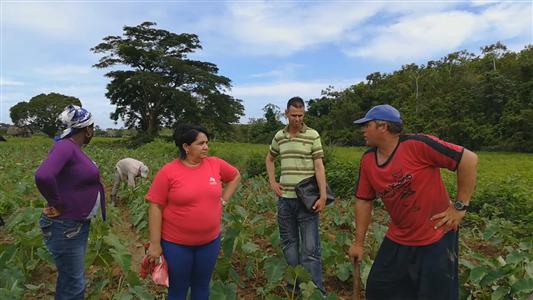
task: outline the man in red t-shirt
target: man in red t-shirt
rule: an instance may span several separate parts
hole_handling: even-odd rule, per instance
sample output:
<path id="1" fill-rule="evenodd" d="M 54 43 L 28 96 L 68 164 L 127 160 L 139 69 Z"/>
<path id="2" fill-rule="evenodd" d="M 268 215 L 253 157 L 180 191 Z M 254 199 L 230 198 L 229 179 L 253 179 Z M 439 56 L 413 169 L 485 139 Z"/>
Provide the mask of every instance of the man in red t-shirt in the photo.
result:
<path id="1" fill-rule="evenodd" d="M 365 117 L 354 122 L 361 125 L 367 145 L 371 147 L 361 158 L 359 176 L 356 192 L 355 214 L 356 218 L 356 240 L 349 250 L 349 254 L 361 261 L 364 253 L 364 239 L 370 222 L 374 199 L 381 198 L 390 216 L 388 230 L 376 257 L 368 278 L 366 292 L 367 299 L 458 299 L 458 227 L 465 214 L 475 186 L 477 159 L 476 154 L 460 146 L 445 142 L 433 136 L 420 134 L 401 134 L 403 126 L 399 111 L 389 105 L 378 105 L 369 110 Z M 457 198 L 451 202 L 440 174 L 441 167 L 457 172 Z"/>

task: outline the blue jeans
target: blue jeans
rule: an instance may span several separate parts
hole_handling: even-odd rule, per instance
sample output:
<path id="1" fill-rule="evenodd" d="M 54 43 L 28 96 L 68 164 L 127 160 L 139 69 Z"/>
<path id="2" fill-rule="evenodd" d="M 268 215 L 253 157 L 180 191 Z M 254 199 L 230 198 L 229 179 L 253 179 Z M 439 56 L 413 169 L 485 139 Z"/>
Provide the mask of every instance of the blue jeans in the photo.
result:
<path id="1" fill-rule="evenodd" d="M 211 278 L 220 250 L 220 234 L 216 239 L 206 244 L 198 246 L 189 246 L 177 244 L 163 240 L 161 240 L 162 251 L 168 265 L 169 279 L 168 300 L 185 300 L 190 286 L 190 300 L 207 300 L 209 297 L 209 286 Z"/>
<path id="2" fill-rule="evenodd" d="M 323 294 L 325 294 L 325 289 L 323 284 L 322 275 L 321 253 L 319 233 L 319 214 L 309 212 L 299 200 L 294 198 L 285 198 L 281 197 L 278 202 L 278 221 L 281 243 L 285 259 L 290 266 L 294 266 L 301 264 L 305 270 L 309 272 L 313 281 Z"/>
<path id="3" fill-rule="evenodd" d="M 75 220 L 58 220 L 42 215 L 39 222 L 45 244 L 52 255 L 58 271 L 55 299 L 57 300 L 84 299 L 85 286 L 84 269 L 84 263 L 90 226 L 90 220 L 77 221 Z"/>

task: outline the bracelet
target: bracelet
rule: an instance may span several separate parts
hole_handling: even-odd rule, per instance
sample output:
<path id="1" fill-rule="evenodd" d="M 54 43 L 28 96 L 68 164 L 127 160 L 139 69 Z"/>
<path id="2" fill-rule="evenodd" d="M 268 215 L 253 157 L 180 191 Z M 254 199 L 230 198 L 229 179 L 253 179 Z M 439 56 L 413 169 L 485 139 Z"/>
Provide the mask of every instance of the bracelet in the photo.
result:
<path id="1" fill-rule="evenodd" d="M 223 199 L 225 198 L 222 197 L 220 198 L 223 206 L 226 206 L 227 205 L 227 201 Z"/>

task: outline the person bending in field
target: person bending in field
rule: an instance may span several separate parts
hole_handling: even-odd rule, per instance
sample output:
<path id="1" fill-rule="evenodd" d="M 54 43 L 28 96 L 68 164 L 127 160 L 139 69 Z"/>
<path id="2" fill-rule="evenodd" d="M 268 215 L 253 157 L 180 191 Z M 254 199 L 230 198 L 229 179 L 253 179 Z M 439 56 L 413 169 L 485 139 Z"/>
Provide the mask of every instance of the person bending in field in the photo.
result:
<path id="1" fill-rule="evenodd" d="M 138 160 L 131 158 L 124 158 L 117 162 L 115 169 L 115 173 L 114 184 L 112 189 L 111 198 L 113 204 L 115 205 L 118 191 L 121 181 L 127 181 L 128 187 L 133 189 L 135 186 L 135 178 L 140 177 L 148 179 L 149 169 L 144 163 Z"/>
<path id="2" fill-rule="evenodd" d="M 359 178 L 356 188 L 355 216 L 356 220 L 356 240 L 349 250 L 349 255 L 361 261 L 363 257 L 365 236 L 370 222 L 374 198 L 381 198 L 390 217 L 387 233 L 380 247 L 368 277 L 366 288 L 366 298 L 370 300 L 379 299 L 459 299 L 458 276 L 458 227 L 466 212 L 474 190 L 478 157 L 474 153 L 460 146 L 449 143 L 429 135 L 419 134 L 401 134 L 403 122 L 397 109 L 389 105 L 378 105 L 369 110 L 365 117 L 354 122 L 361 127 L 367 145 L 372 147 L 363 154 L 360 163 Z M 457 197 L 451 202 L 440 174 L 441 167 L 457 172 Z"/>

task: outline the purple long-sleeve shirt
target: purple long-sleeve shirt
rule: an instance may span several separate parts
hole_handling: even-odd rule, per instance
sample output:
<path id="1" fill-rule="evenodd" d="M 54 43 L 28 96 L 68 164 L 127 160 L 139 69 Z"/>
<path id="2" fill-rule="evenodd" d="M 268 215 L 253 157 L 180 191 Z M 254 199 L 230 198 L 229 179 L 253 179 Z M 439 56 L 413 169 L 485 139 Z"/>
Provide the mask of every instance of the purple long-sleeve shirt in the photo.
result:
<path id="1" fill-rule="evenodd" d="M 103 185 L 101 184 L 99 171 L 97 167 L 89 157 L 81 150 L 80 146 L 70 139 L 63 139 L 53 145 L 47 157 L 36 171 L 35 178 L 37 187 L 48 203 L 48 205 L 58 208 L 61 212 L 57 219 L 81 220 L 86 219 L 94 206 L 97 198 L 98 193 L 100 193 L 100 206 L 102 210 L 102 215 L 105 220 L 105 197 Z"/>

